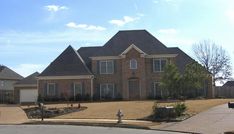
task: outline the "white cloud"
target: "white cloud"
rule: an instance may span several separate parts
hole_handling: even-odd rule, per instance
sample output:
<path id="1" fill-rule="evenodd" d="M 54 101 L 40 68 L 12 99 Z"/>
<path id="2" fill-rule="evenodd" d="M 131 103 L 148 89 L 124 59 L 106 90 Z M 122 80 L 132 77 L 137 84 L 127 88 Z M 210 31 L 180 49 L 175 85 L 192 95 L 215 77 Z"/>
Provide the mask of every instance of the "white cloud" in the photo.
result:
<path id="1" fill-rule="evenodd" d="M 44 70 L 46 66 L 47 65 L 39 64 L 30 64 L 26 63 L 28 64 L 23 64 L 17 65 L 17 66 L 12 68 L 14 71 L 25 77 L 37 71 L 40 72 Z"/>
<path id="2" fill-rule="evenodd" d="M 135 17 L 125 16 L 124 15 L 123 19 L 118 19 L 120 20 L 116 19 L 110 20 L 109 23 L 110 23 L 117 26 L 123 26 L 128 23 L 133 22 L 141 18 L 138 17 L 134 18 Z"/>
<path id="3" fill-rule="evenodd" d="M 168 29 L 162 29 L 158 30 L 158 33 L 165 34 L 176 34 L 178 31 L 175 29 L 172 28 Z"/>
<path id="4" fill-rule="evenodd" d="M 158 4 L 159 2 L 159 0 L 153 0 L 153 3 Z"/>
<path id="5" fill-rule="evenodd" d="M 234 23 L 234 9 L 232 7 L 230 10 L 229 8 L 226 12 L 226 15 L 231 23 Z"/>
<path id="6" fill-rule="evenodd" d="M 137 13 L 137 16 L 142 17 L 146 15 L 142 13 Z"/>
<path id="7" fill-rule="evenodd" d="M 65 6 L 53 5 L 48 5 L 44 7 L 47 8 L 45 9 L 51 12 L 56 12 L 60 10 L 65 10 L 69 8 Z"/>
<path id="8" fill-rule="evenodd" d="M 70 22 L 65 25 L 70 28 L 81 29 L 88 30 L 103 31 L 107 29 L 101 26 L 90 25 L 84 24 L 77 24 L 74 22 Z"/>

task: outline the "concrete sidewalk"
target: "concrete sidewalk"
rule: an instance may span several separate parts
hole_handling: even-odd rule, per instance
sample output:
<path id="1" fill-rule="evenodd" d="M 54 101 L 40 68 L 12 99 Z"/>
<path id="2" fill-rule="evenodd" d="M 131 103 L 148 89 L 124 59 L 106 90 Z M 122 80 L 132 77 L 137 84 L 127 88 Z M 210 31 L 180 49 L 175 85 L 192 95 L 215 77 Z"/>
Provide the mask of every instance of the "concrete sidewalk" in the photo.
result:
<path id="1" fill-rule="evenodd" d="M 229 109 L 226 103 L 223 105 L 217 106 L 210 109 L 204 112 L 198 114 L 184 121 L 176 123 L 164 123 L 160 125 L 153 127 L 156 129 L 166 130 L 181 131 L 192 132 L 208 134 L 219 134 L 228 131 L 233 131 L 234 129 L 234 109 Z"/>
<path id="2" fill-rule="evenodd" d="M 0 124 L 20 124 L 28 121 L 28 119 L 25 113 L 19 106 L 15 105 L 5 105 L 1 104 L 0 107 Z"/>

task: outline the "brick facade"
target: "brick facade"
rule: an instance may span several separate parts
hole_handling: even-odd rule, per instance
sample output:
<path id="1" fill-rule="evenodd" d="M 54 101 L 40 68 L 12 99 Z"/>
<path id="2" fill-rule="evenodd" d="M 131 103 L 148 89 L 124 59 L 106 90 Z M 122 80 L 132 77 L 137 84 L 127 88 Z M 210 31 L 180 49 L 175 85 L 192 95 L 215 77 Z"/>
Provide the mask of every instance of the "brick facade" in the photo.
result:
<path id="1" fill-rule="evenodd" d="M 74 83 L 78 83 L 82 84 L 82 95 L 85 96 L 87 96 L 86 95 L 90 97 L 91 91 L 91 80 L 89 79 L 62 79 L 58 80 L 39 80 L 38 83 L 38 89 L 39 95 L 40 95 L 44 98 L 51 98 L 49 97 L 48 97 L 46 92 L 47 90 L 47 84 L 52 83 L 54 83 L 57 91 L 56 90 L 56 95 L 52 97 L 55 98 L 61 99 L 66 98 L 68 99 L 74 96 L 72 94 L 71 92 L 73 91 L 70 91 L 74 88 L 73 85 Z"/>
<path id="2" fill-rule="evenodd" d="M 116 94 L 121 94 L 121 95 L 124 100 L 128 100 L 132 98 L 129 97 L 129 80 L 134 79 L 138 80 L 139 82 L 139 92 L 138 89 L 139 94 L 139 98 L 134 98 L 137 99 L 147 99 L 152 93 L 153 88 L 152 84 L 155 82 L 159 82 L 162 75 L 162 72 L 153 72 L 153 58 L 146 58 L 139 52 L 135 49 L 133 48 L 127 52 L 122 58 L 118 59 L 113 59 L 115 65 L 114 66 L 114 70 L 115 70 L 113 74 L 100 74 L 99 71 L 99 64 L 100 60 L 92 60 L 92 71 L 95 77 L 94 82 L 94 92 L 98 95 L 100 95 L 100 84 L 105 83 L 114 83 L 115 85 L 116 90 Z M 134 58 L 137 62 L 137 69 L 130 69 L 130 60 Z M 168 58 L 166 59 L 172 63 L 174 63 L 174 59 L 172 58 Z"/>

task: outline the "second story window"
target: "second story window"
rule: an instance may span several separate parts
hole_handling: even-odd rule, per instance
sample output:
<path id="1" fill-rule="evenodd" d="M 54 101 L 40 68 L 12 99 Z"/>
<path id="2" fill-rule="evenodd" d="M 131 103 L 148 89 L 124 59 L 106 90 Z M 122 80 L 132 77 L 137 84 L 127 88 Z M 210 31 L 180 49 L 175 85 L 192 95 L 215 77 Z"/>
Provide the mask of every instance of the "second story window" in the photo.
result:
<path id="1" fill-rule="evenodd" d="M 137 60 L 135 59 L 131 59 L 130 62 L 130 69 L 137 69 Z"/>
<path id="2" fill-rule="evenodd" d="M 156 72 L 163 72 L 166 64 L 166 59 L 154 59 L 153 62 L 153 71 Z"/>
<path id="3" fill-rule="evenodd" d="M 100 61 L 100 66 L 99 64 L 100 70 L 100 74 L 113 74 L 114 70 L 114 64 L 113 60 L 102 60 L 104 61 Z"/>
<path id="4" fill-rule="evenodd" d="M 4 85 L 4 81 L 2 81 L 4 80 L 0 81 L 0 87 L 3 87 Z"/>

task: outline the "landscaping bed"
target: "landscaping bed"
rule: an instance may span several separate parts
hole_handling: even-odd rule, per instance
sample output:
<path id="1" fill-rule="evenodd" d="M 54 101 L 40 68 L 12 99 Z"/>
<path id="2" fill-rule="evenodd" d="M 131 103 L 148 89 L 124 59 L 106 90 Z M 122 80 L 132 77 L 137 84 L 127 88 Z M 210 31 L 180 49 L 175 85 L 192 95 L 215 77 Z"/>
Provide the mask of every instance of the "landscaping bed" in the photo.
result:
<path id="1" fill-rule="evenodd" d="M 64 107 L 50 107 L 44 106 L 44 118 L 50 118 L 63 115 L 65 114 L 69 114 L 70 113 L 82 111 L 88 108 L 83 106 L 77 107 L 70 106 Z M 34 107 L 23 108 L 23 110 L 24 110 L 26 114 L 29 119 L 36 119 L 41 118 L 41 108 L 38 106 L 32 106 Z"/>

